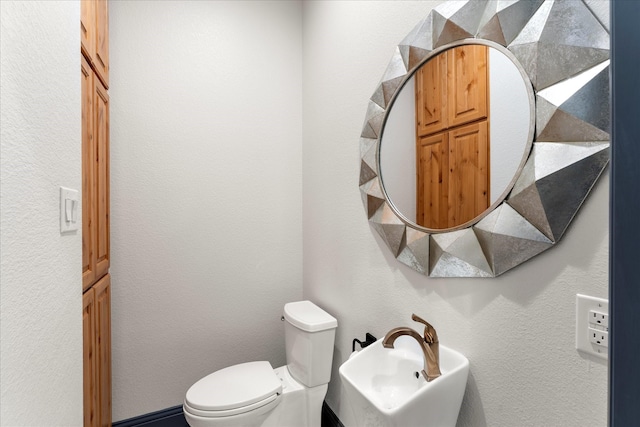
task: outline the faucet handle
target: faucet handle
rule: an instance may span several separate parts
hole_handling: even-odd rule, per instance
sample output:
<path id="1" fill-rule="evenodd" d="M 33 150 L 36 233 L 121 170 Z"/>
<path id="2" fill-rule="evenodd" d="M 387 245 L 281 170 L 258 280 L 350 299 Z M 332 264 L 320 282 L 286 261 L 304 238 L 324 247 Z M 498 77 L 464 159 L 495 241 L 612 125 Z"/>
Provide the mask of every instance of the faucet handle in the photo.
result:
<path id="1" fill-rule="evenodd" d="M 426 343 L 432 344 L 437 343 L 438 339 L 436 331 L 434 327 L 425 320 L 415 314 L 412 314 L 411 319 L 425 325 L 424 334 L 424 339 Z"/>

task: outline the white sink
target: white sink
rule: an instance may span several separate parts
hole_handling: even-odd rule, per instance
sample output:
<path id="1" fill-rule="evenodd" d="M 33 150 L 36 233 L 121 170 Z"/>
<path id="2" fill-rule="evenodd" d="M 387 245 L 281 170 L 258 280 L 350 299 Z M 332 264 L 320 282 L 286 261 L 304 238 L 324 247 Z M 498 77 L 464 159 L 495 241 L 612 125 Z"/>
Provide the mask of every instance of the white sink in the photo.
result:
<path id="1" fill-rule="evenodd" d="M 396 426 L 400 427 L 425 426 L 455 426 L 466 386 L 469 367 L 469 360 L 461 354 L 440 344 L 440 364 L 441 376 L 428 383 L 420 373 L 424 366 L 424 358 L 422 350 L 416 340 L 408 336 L 401 336 L 395 341 L 394 348 L 389 349 L 382 346 L 382 339 L 355 354 L 340 367 L 339 371 L 350 404 L 354 411 L 357 426 Z"/>

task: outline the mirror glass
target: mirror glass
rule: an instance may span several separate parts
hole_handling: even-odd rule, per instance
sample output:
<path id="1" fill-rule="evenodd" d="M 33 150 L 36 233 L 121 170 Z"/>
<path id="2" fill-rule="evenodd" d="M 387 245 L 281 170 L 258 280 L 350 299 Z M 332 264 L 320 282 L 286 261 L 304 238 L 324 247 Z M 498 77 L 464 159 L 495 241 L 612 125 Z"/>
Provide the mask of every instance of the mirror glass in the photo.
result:
<path id="1" fill-rule="evenodd" d="M 481 44 L 465 44 L 442 51 L 420 66 L 399 92 L 390 110 L 382 132 L 379 158 L 380 174 L 384 190 L 397 212 L 409 222 L 429 230 L 449 230 L 458 228 L 482 216 L 500 203 L 509 192 L 528 155 L 533 137 L 533 89 L 523 78 L 524 72 L 501 50 Z"/>

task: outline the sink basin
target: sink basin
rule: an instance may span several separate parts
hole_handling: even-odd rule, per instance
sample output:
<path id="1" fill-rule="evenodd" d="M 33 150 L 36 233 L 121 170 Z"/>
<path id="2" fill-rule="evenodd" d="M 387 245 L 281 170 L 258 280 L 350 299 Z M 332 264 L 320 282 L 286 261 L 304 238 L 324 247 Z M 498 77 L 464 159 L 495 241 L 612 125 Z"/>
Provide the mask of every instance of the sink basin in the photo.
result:
<path id="1" fill-rule="evenodd" d="M 381 339 L 353 355 L 340 367 L 339 371 L 350 405 L 354 412 L 357 426 L 396 426 L 400 427 L 423 426 L 455 426 L 466 386 L 469 367 L 469 360 L 458 352 L 440 345 L 440 368 L 442 375 L 428 383 L 420 373 L 424 366 L 424 355 L 419 345 L 412 337 L 402 336 L 395 341 L 395 349 L 383 348 Z"/>

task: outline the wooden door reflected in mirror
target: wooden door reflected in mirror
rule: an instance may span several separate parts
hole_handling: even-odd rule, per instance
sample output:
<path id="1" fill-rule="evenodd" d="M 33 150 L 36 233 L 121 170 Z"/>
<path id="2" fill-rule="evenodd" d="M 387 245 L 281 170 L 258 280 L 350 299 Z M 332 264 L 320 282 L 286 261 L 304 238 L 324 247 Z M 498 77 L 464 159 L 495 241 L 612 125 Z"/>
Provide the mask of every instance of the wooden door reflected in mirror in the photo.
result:
<path id="1" fill-rule="evenodd" d="M 498 48 L 476 43 L 467 43 L 438 52 L 417 68 L 398 92 L 391 107 L 382 132 L 379 155 L 381 180 L 385 193 L 396 210 L 407 222 L 429 230 L 453 230 L 482 217 L 505 198 L 513 184 L 517 172 L 524 164 L 533 135 L 533 98 L 521 72 L 511 58 Z"/>
<path id="2" fill-rule="evenodd" d="M 416 169 L 417 173 L 416 194 L 416 224 L 431 229 L 444 229 L 454 227 L 471 220 L 486 210 L 490 204 L 490 171 L 489 110 L 488 47 L 483 45 L 464 45 L 445 51 L 428 62 L 417 71 L 415 80 L 416 130 Z"/>

